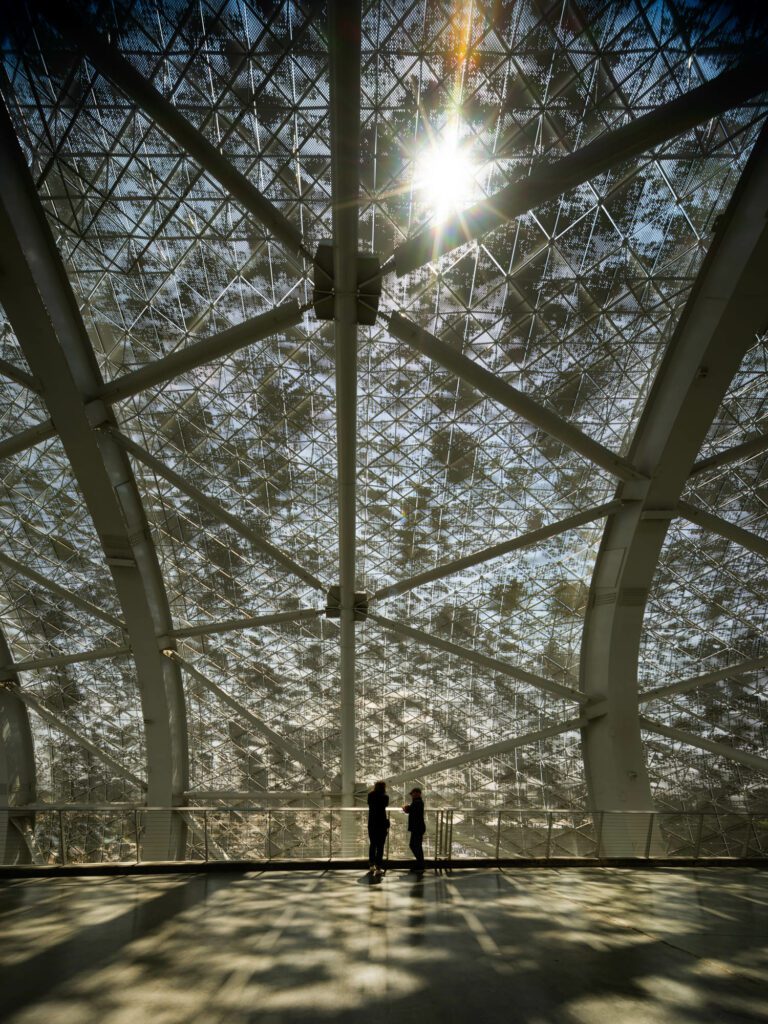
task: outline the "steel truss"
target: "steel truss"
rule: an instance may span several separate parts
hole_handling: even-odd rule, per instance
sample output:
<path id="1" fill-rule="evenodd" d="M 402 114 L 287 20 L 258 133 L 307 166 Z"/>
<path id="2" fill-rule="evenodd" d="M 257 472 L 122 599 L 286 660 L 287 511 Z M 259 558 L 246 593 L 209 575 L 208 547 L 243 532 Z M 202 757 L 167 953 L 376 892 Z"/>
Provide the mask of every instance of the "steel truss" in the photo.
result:
<path id="1" fill-rule="evenodd" d="M 0 553 L 0 563 L 73 606 L 125 632 L 126 644 L 15 662 L 0 635 L 0 718 L 12 740 L 0 745 L 0 779 L 22 804 L 35 799 L 28 707 L 143 791 L 149 804 L 174 807 L 198 791 L 220 800 L 236 790 L 190 785 L 181 669 L 345 806 L 355 799 L 360 721 L 355 718 L 361 678 L 356 635 L 358 568 L 358 253 L 361 231 L 361 122 L 362 4 L 330 0 L 328 22 L 331 214 L 334 261 L 334 355 L 339 576 L 316 572 L 137 441 L 111 408 L 188 374 L 267 338 L 278 339 L 301 322 L 310 304 L 288 298 L 266 311 L 105 382 L 96 366 L 89 338 L 9 120 L 3 112 L 1 241 L 11 269 L 1 283 L 3 304 L 32 373 L 0 359 L 0 375 L 43 398 L 52 417 L 0 441 L 0 458 L 10 458 L 57 437 L 66 452 L 98 534 L 123 609 L 119 618 L 10 555 Z M 670 522 L 679 516 L 762 557 L 768 554 L 765 538 L 681 499 L 688 479 L 766 451 L 765 434 L 695 462 L 720 403 L 747 350 L 768 321 L 764 280 L 768 264 L 768 236 L 763 215 L 768 201 L 768 137 L 762 132 L 665 355 L 627 455 L 620 454 L 462 351 L 460 346 L 417 323 L 407 308 L 382 316 L 390 337 L 424 356 L 460 390 L 465 385 L 529 425 L 619 481 L 616 497 L 378 587 L 371 598 L 387 601 L 605 520 L 582 635 L 581 690 L 392 617 L 368 616 L 386 634 L 394 634 L 577 708 L 577 716 L 388 774 L 391 785 L 433 776 L 580 729 L 591 806 L 643 812 L 653 808 L 641 735 L 644 729 L 764 772 L 767 759 L 642 716 L 640 705 L 753 673 L 768 664 L 763 657 L 638 691 L 637 663 L 645 606 Z M 174 648 L 177 638 L 208 645 L 210 638 L 279 625 L 316 626 L 323 610 L 302 607 L 175 626 L 129 455 L 250 544 L 266 561 L 317 592 L 339 583 L 338 778 L 325 760 L 297 746 Z M 625 161 L 752 99 L 768 87 L 765 61 L 753 60 L 727 72 L 501 189 L 439 229 L 416 230 L 397 245 L 385 269 L 409 275 L 471 240 L 484 248 L 489 232 Z M 79 20 L 68 4 L 44 3 L 45 17 L 267 231 L 260 246 L 279 240 L 300 275 L 311 256 L 307 235 L 110 43 Z M 129 655 L 135 659 L 145 725 L 148 772 L 144 782 L 20 686 L 19 673 Z M 175 855 L 184 848 L 184 816 L 176 814 L 177 827 L 147 837 L 148 856 Z M 611 853 L 635 852 L 632 838 L 619 831 L 602 837 Z M 6 820 L 0 814 L 0 854 L 21 856 Z M 214 652 L 226 666 L 225 646 Z"/>

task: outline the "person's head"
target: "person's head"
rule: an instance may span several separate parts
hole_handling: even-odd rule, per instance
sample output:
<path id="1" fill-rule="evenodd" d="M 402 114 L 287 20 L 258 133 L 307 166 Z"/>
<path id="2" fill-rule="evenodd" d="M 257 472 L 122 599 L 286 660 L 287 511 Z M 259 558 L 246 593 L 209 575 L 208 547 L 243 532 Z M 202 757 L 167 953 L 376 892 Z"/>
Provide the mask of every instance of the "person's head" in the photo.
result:
<path id="1" fill-rule="evenodd" d="M 384 793 L 386 790 L 386 781 L 380 780 L 374 783 L 372 793 Z"/>
<path id="2" fill-rule="evenodd" d="M 422 799 L 422 791 L 419 787 L 415 787 L 410 791 L 410 795 L 412 799 Z"/>

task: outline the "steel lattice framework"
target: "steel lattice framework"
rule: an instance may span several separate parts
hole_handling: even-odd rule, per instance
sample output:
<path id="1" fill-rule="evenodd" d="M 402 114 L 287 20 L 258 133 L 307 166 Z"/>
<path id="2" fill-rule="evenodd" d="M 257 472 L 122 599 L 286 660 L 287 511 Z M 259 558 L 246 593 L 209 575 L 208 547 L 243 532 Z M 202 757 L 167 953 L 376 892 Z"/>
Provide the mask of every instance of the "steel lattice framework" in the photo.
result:
<path id="1" fill-rule="evenodd" d="M 244 801 L 348 805 L 373 777 L 424 783 L 434 801 L 483 807 L 726 808 L 765 805 L 768 744 L 766 331 L 768 327 L 768 22 L 736 5 L 680 0 L 492 0 L 312 3 L 295 0 L 29 0 L 4 6 L 0 162 L 0 788 L 10 803 L 124 801 L 169 806 Z M 422 152 L 453 131 L 474 169 L 463 209 L 439 223 L 417 170 Z M 359 324 L 358 252 L 380 255 L 383 287 L 375 326 Z M 318 319 L 313 308 L 313 257 L 322 241 L 333 241 L 333 320 Z M 185 821 L 180 814 L 144 838 L 151 857 L 183 856 Z M 20 840 L 0 814 L 0 842 L 11 857 Z M 329 588 L 338 587 L 338 618 L 326 614 Z"/>

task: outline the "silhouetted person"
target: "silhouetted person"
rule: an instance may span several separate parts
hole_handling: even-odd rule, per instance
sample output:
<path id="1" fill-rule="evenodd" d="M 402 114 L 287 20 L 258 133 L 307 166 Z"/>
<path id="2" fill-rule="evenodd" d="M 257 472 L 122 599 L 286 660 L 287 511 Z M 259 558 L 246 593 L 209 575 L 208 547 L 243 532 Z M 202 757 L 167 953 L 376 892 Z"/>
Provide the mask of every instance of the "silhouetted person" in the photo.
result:
<path id="1" fill-rule="evenodd" d="M 386 841 L 389 822 L 387 815 L 387 808 L 389 801 L 385 781 L 377 781 L 367 797 L 368 806 L 369 862 L 369 871 L 377 875 L 382 873 L 384 849 Z"/>
<path id="2" fill-rule="evenodd" d="M 422 792 L 420 788 L 415 787 L 410 791 L 411 803 L 401 807 L 408 816 L 408 830 L 410 834 L 409 846 L 416 860 L 415 871 L 424 871 L 423 836 L 426 830 Z"/>

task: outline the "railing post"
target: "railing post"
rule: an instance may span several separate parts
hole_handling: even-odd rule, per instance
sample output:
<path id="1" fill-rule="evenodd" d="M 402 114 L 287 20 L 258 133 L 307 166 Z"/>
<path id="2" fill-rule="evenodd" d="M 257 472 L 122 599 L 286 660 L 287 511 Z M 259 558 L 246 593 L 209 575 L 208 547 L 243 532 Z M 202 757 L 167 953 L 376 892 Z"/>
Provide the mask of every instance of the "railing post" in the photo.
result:
<path id="1" fill-rule="evenodd" d="M 553 823 L 552 818 L 552 811 L 547 811 L 547 836 L 545 854 L 545 860 L 549 861 L 551 849 L 551 836 Z"/>
<path id="2" fill-rule="evenodd" d="M 601 854 L 601 847 L 604 818 L 604 811 L 597 811 L 598 819 L 596 829 L 596 859 L 600 860 Z"/>
<path id="3" fill-rule="evenodd" d="M 266 847 L 267 861 L 271 860 L 271 808 L 267 812 L 267 824 Z"/>
<path id="4" fill-rule="evenodd" d="M 441 810 L 437 810 L 435 816 L 435 842 L 434 857 L 436 863 L 439 855 L 439 844 L 440 828 L 442 812 Z"/>
<path id="5" fill-rule="evenodd" d="M 67 859 L 65 841 L 65 837 L 63 819 L 63 812 L 60 808 L 57 813 L 58 817 L 59 838 L 60 844 L 60 861 L 63 866 L 67 863 Z"/>
<path id="6" fill-rule="evenodd" d="M 333 809 L 331 806 L 329 809 L 329 862 L 332 858 L 333 854 L 332 844 L 333 836 Z"/>
<path id="7" fill-rule="evenodd" d="M 449 815 L 448 822 L 448 843 L 447 858 L 449 869 L 452 865 L 452 843 L 453 821 L 454 811 L 452 807 L 447 814 Z"/>
<path id="8" fill-rule="evenodd" d="M 137 864 L 140 863 L 140 837 L 139 814 L 138 809 L 134 809 L 134 832 L 136 848 L 136 853 L 135 860 Z"/>
<path id="9" fill-rule="evenodd" d="M 694 860 L 698 860 L 699 858 L 702 839 L 704 820 L 704 812 L 699 812 L 699 818 L 698 827 L 694 852 Z"/>
<path id="10" fill-rule="evenodd" d="M 208 812 L 206 808 L 203 813 L 204 835 L 204 860 L 207 864 L 209 860 L 209 844 L 208 821 Z"/>
<path id="11" fill-rule="evenodd" d="M 503 811 L 499 810 L 497 819 L 496 842 L 496 857 L 497 863 L 500 859 L 500 844 L 501 830 L 502 812 Z"/>
<path id="12" fill-rule="evenodd" d="M 650 859 L 653 831 L 655 819 L 655 812 L 651 811 L 649 817 L 649 825 L 645 849 L 645 855 L 646 859 Z"/>
<path id="13" fill-rule="evenodd" d="M 746 858 L 748 854 L 749 849 L 750 833 L 750 829 L 752 826 L 752 815 L 748 813 L 747 818 L 747 826 L 744 845 L 742 854 L 742 858 Z"/>

